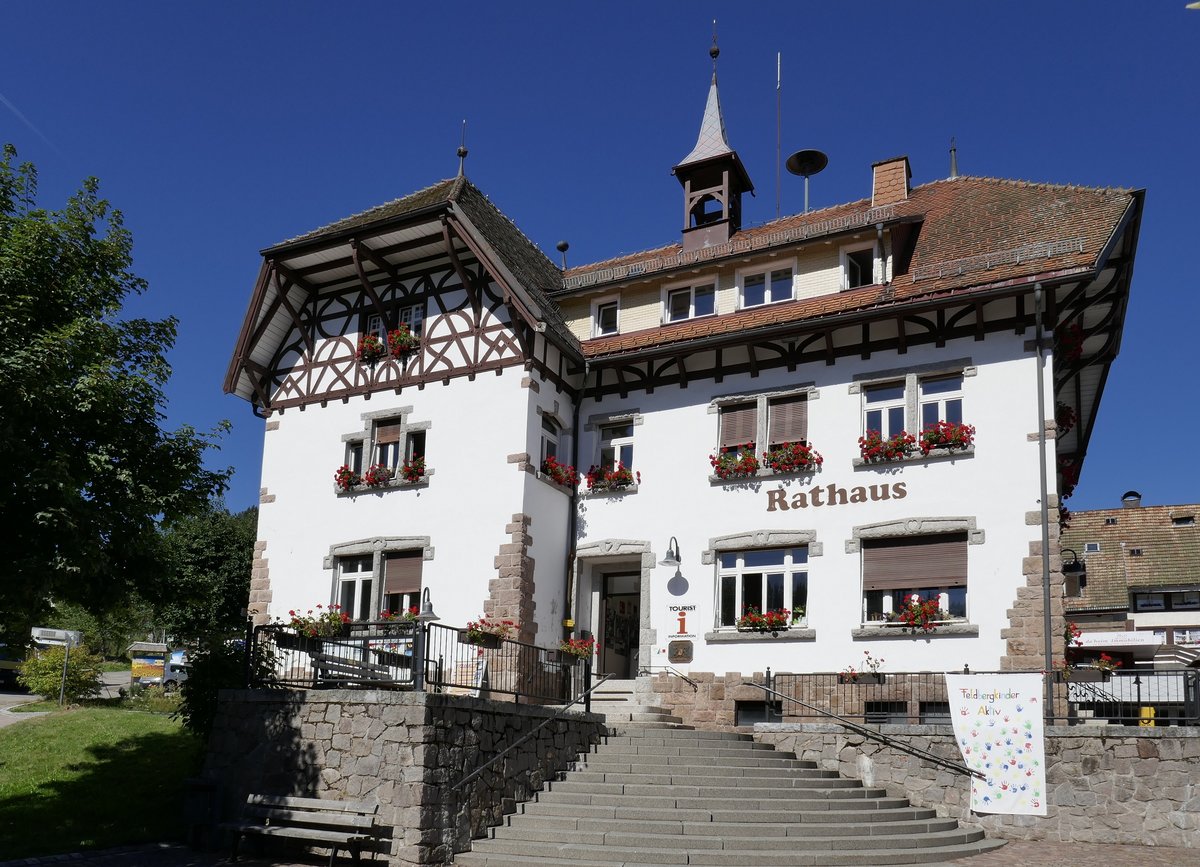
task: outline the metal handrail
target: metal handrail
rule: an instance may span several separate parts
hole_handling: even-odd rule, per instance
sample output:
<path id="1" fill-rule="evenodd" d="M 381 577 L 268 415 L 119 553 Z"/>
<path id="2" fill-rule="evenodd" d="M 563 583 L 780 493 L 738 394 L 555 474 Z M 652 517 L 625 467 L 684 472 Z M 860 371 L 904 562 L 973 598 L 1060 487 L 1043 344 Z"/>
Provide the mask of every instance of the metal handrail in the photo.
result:
<path id="1" fill-rule="evenodd" d="M 824 716 L 834 720 L 840 725 L 865 737 L 910 755 L 923 759 L 948 770 L 982 780 L 987 779 L 983 773 L 971 769 L 965 765 L 939 756 L 886 735 L 874 729 L 868 728 L 832 712 L 791 696 L 785 695 L 763 684 L 751 684 L 776 697 L 797 703 Z"/>
<path id="2" fill-rule="evenodd" d="M 553 707 L 553 711 L 545 720 L 479 767 L 464 776 L 448 787 L 450 795 L 450 808 L 448 812 L 450 823 L 456 822 L 456 802 L 458 793 L 464 786 L 480 776 L 489 768 L 513 750 L 534 737 L 547 725 L 561 718 L 562 714 L 581 700 L 587 700 L 589 708 L 592 693 L 614 675 L 606 674 L 564 705 Z M 447 847 L 448 859 L 443 863 L 454 863 L 454 845 L 452 839 Z M 586 663 L 588 670 L 585 684 L 590 678 L 590 663 Z"/>
<path id="3" fill-rule="evenodd" d="M 647 675 L 653 675 L 656 671 L 668 674 L 676 677 L 688 683 L 692 687 L 694 692 L 698 692 L 699 684 L 681 672 L 669 665 L 663 666 L 640 666 L 638 672 L 638 676 Z"/>

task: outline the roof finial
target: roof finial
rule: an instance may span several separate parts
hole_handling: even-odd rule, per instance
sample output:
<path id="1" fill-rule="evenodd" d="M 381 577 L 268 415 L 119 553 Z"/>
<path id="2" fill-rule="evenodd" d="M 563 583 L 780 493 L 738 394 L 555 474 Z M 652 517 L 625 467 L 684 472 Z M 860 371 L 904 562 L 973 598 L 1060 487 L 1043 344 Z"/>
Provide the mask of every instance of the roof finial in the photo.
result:
<path id="1" fill-rule="evenodd" d="M 956 148 L 956 142 L 953 136 L 950 143 L 950 178 L 958 178 L 958 172 Z"/>
<path id="2" fill-rule="evenodd" d="M 465 139 L 467 122 L 465 118 L 462 122 L 461 142 L 457 151 L 457 155 L 459 159 L 458 177 L 465 177 L 465 160 L 468 154 L 468 150 L 465 145 Z"/>
<path id="3" fill-rule="evenodd" d="M 720 53 L 717 40 L 717 22 L 715 18 L 713 21 L 713 41 L 711 46 L 709 52 L 713 65 L 713 79 L 716 80 L 717 70 L 717 59 Z"/>

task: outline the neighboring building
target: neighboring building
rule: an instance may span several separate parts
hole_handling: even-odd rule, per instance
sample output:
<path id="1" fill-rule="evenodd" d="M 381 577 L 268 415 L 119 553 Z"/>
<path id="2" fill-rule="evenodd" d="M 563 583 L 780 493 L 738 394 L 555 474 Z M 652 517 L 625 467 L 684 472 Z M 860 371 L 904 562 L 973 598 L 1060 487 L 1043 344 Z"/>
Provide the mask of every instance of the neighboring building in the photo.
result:
<path id="1" fill-rule="evenodd" d="M 681 240 L 645 252 L 560 271 L 460 171 L 460 176 L 268 249 L 225 384 L 266 419 L 258 550 L 251 601 L 260 622 L 318 602 L 341 601 L 357 618 L 410 604 L 427 588 L 443 621 L 458 626 L 482 613 L 519 621 L 521 638 L 553 647 L 565 632 L 594 632 L 603 646 L 598 669 L 624 677 L 668 665 L 695 672 L 831 671 L 862 660 L 863 650 L 885 657 L 890 670 L 1040 669 L 1043 664 L 1038 378 L 1044 383 L 1052 546 L 1057 544 L 1057 491 L 1085 456 L 1107 373 L 1119 345 L 1142 211 L 1143 193 L 959 176 L 912 186 L 907 157 L 872 165 L 867 198 L 753 227 L 742 226 L 742 196 L 754 186 L 726 136 L 714 74 L 697 145 L 673 170 L 683 189 Z M 944 421 L 975 426 L 974 443 L 876 464 L 863 459 L 858 439 L 871 429 L 889 437 Z M 756 457 L 785 443 L 809 443 L 824 459 L 814 470 L 758 469 L 746 478 L 718 478 L 709 456 L 748 444 Z M 918 641 L 886 620 L 913 593 L 938 600 L 949 621 Z M 420 335 L 419 348 L 368 364 L 355 358 L 360 339 L 403 326 Z M 542 468 L 545 457 L 610 473 L 607 490 L 558 485 Z M 778 635 L 741 632 L 735 624 L 749 606 L 795 612 L 796 621 Z M 414 478 L 340 490 L 333 474 L 344 463 L 347 483 L 379 463 Z M 1039 374 L 1036 297 L 1044 296 L 1044 372 Z M 1052 557 L 1053 614 L 1062 614 L 1058 556 Z M 662 565 L 672 536 L 678 539 L 681 565 Z M 636 190 L 622 190 L 613 208 L 636 202 Z"/>
<path id="2" fill-rule="evenodd" d="M 1144 506 L 1139 493 L 1131 491 L 1124 496 L 1121 508 L 1073 513 L 1062 537 L 1066 583 L 1065 605 L 1067 616 L 1082 630 L 1081 646 L 1069 654 L 1081 663 L 1092 660 L 1102 652 L 1122 661 L 1123 668 L 1139 665 L 1171 666 L 1200 664 L 1200 526 L 1200 505 Z"/>

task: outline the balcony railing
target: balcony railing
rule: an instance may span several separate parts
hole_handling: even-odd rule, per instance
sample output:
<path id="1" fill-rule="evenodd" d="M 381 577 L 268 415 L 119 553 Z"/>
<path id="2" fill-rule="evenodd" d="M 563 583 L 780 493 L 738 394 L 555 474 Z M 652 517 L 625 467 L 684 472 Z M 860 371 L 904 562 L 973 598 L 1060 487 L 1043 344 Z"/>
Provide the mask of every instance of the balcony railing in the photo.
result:
<path id="1" fill-rule="evenodd" d="M 784 702 L 778 721 L 825 718 L 825 712 L 871 724 L 950 724 L 950 712 L 944 672 L 858 672 L 853 675 L 833 673 L 767 673 L 768 686 L 784 696 L 804 703 Z M 1188 669 L 1133 671 L 1108 674 L 1095 670 L 1075 669 L 1064 679 L 1062 672 L 1056 672 L 1051 683 L 1052 696 L 1050 721 L 1057 724 L 1105 723 L 1131 725 L 1200 725 L 1200 671 Z"/>
<path id="2" fill-rule="evenodd" d="M 311 636 L 280 624 L 255 627 L 252 636 L 252 658 L 264 660 L 271 675 L 248 679 L 250 686 L 276 685 L 297 688 L 335 688 L 414 689 L 490 698 L 511 697 L 512 701 L 542 704 L 563 704 L 583 694 L 591 678 L 591 661 L 550 649 L 487 634 L 473 644 L 465 630 L 439 624 L 394 620 L 346 623 L 336 634 Z"/>

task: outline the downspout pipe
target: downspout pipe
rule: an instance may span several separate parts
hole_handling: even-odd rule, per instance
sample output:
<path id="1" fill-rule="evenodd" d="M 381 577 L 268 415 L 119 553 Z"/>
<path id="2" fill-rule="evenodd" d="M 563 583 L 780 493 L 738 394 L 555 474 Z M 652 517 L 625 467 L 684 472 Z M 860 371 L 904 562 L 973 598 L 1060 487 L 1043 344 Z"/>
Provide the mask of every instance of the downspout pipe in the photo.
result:
<path id="1" fill-rule="evenodd" d="M 564 620 L 575 621 L 577 602 L 577 577 L 575 573 L 577 521 L 579 489 L 577 484 L 571 493 L 567 526 L 566 553 L 564 574 L 565 592 Z M 585 358 L 582 384 L 578 398 L 575 400 L 572 414 L 571 453 L 571 466 L 578 468 L 580 433 L 580 410 L 583 402 L 590 370 L 590 365 Z M 563 638 L 567 638 L 574 627 L 568 627 L 564 624 L 562 628 Z"/>
<path id="2" fill-rule="evenodd" d="M 1045 391 L 1045 356 L 1043 315 L 1045 302 L 1042 284 L 1036 282 L 1034 292 L 1035 320 L 1035 345 L 1038 359 L 1037 370 L 1037 421 L 1039 460 L 1041 538 L 1044 650 L 1045 655 L 1044 674 L 1045 683 L 1044 712 L 1047 725 L 1052 723 L 1054 715 L 1053 704 L 1053 659 L 1050 570 L 1048 469 L 1046 456 Z"/>

